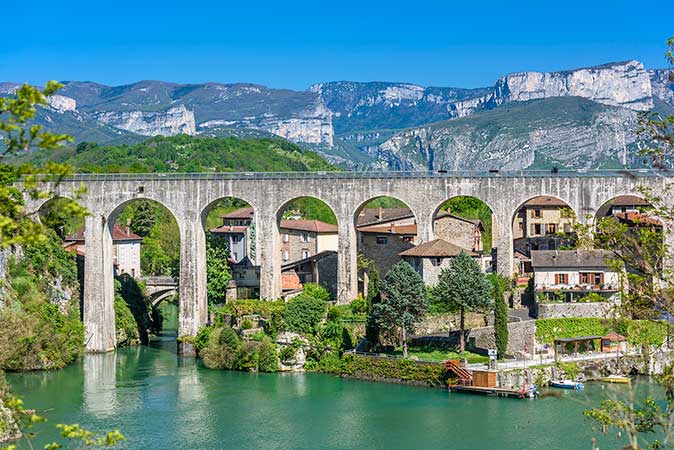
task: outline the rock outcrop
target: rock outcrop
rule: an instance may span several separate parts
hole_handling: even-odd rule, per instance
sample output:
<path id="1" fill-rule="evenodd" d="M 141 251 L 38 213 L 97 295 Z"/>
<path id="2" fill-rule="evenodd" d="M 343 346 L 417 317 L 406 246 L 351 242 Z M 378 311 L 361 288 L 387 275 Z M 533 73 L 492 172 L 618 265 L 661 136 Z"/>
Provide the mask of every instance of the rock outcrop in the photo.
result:
<path id="1" fill-rule="evenodd" d="M 153 112 L 141 111 L 132 111 L 116 112 L 108 111 L 95 114 L 96 119 L 102 123 L 113 126 L 117 128 L 144 136 L 152 136 L 156 135 L 169 136 L 180 134 L 196 135 L 196 129 L 194 112 L 189 110 L 183 105 L 179 105 L 168 109 L 164 111 Z"/>
<path id="2" fill-rule="evenodd" d="M 55 94 L 47 98 L 49 106 L 57 112 L 62 113 L 69 111 L 75 111 L 77 104 L 75 100 L 69 97 L 64 96 Z"/>

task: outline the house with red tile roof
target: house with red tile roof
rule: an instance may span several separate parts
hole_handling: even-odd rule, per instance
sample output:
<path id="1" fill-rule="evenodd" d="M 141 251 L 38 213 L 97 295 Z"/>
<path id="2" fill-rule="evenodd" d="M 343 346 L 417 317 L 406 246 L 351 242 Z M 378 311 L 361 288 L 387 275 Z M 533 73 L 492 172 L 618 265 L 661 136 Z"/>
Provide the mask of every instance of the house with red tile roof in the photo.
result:
<path id="1" fill-rule="evenodd" d="M 116 277 L 123 274 L 128 274 L 135 278 L 141 276 L 140 255 L 140 248 L 143 238 L 132 232 L 129 227 L 123 227 L 116 222 L 112 229 L 113 253 L 113 264 Z M 64 239 L 63 245 L 66 250 L 75 252 L 79 257 L 86 257 L 86 233 L 83 228 L 77 232 L 69 236 Z"/>

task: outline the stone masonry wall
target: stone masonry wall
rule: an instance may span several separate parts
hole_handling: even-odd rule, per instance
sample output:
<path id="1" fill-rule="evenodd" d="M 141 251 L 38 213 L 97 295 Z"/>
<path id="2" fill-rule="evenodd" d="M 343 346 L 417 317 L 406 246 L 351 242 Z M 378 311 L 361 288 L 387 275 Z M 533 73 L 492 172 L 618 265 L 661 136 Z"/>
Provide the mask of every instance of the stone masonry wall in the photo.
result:
<path id="1" fill-rule="evenodd" d="M 433 226 L 435 238 L 442 239 L 467 250 L 468 251 L 473 250 L 474 244 L 474 234 L 475 224 L 449 216 L 445 216 L 436 219 Z"/>
<path id="2" fill-rule="evenodd" d="M 540 319 L 553 318 L 573 318 L 584 317 L 607 318 L 611 316 L 615 309 L 615 303 L 611 302 L 594 302 L 590 303 L 536 303 L 536 317 Z"/>
<path id="3" fill-rule="evenodd" d="M 536 327 L 535 321 L 531 320 L 532 321 L 512 322 L 508 324 L 509 333 L 507 353 L 514 353 L 523 351 L 525 343 L 529 352 L 534 348 Z M 470 349 L 496 349 L 494 330 L 493 326 L 488 327 L 474 328 L 470 330 L 467 341 Z"/>

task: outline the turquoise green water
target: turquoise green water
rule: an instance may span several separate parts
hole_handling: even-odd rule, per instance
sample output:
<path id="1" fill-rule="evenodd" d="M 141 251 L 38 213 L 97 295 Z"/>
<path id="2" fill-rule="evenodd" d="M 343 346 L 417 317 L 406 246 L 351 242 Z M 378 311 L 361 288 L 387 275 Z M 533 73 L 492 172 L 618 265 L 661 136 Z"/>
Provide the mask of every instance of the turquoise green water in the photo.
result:
<path id="1" fill-rule="evenodd" d="M 27 406 L 47 411 L 50 423 L 78 423 L 92 430 L 120 429 L 127 439 L 121 448 L 130 449 L 530 449 L 590 449 L 592 436 L 599 437 L 600 449 L 619 448 L 616 435 L 602 436 L 592 430 L 590 422 L 582 417 L 582 410 L 624 387 L 589 385 L 585 392 L 557 391 L 562 397 L 533 400 L 500 399 L 449 393 L 440 390 L 346 380 L 319 374 L 254 374 L 208 370 L 195 360 L 176 358 L 174 336 L 154 341 L 152 346 L 126 349 L 107 355 L 87 355 L 82 363 L 51 373 L 9 374 L 9 380 L 16 393 L 23 396 Z M 41 425 L 37 430 L 40 445 L 56 436 L 50 429 Z M 645 378 L 638 383 L 639 395 L 660 391 Z"/>

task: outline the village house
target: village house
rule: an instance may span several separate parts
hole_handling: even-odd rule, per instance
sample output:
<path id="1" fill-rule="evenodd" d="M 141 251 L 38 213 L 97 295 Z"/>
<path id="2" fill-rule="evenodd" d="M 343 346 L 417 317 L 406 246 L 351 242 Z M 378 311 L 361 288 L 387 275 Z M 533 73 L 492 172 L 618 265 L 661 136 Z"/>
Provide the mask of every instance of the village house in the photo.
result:
<path id="1" fill-rule="evenodd" d="M 451 268 L 453 258 L 457 256 L 463 251 L 477 260 L 483 271 L 487 268 L 484 266 L 489 264 L 479 253 L 466 250 L 458 246 L 441 239 L 436 239 L 408 249 L 399 254 L 401 258 L 409 263 L 421 276 L 425 284 L 430 286 L 436 285 L 441 271 L 446 268 Z"/>
<path id="2" fill-rule="evenodd" d="M 286 263 L 308 258 L 319 253 L 327 251 L 337 251 L 338 241 L 338 231 L 336 225 L 330 224 L 317 220 L 301 220 L 281 220 L 279 228 L 281 235 L 281 259 L 284 264 Z"/>
<path id="3" fill-rule="evenodd" d="M 112 246 L 114 272 L 115 276 L 119 276 L 123 274 L 128 274 L 132 277 L 136 278 L 141 276 L 140 255 L 140 248 L 143 239 L 135 233 L 131 232 L 129 226 L 123 227 L 116 222 L 113 227 L 112 234 L 113 248 Z M 79 257 L 85 257 L 86 252 L 85 241 L 85 230 L 83 229 L 63 239 L 63 245 L 66 250 L 75 252 Z"/>
<path id="4" fill-rule="evenodd" d="M 563 201 L 551 196 L 540 196 L 527 201 L 516 213 L 512 225 L 515 249 L 528 253 L 532 250 L 557 250 L 568 241 L 568 237 L 563 235 L 570 235 L 573 231 L 573 226 L 575 219 L 573 212 Z"/>
<path id="5" fill-rule="evenodd" d="M 534 292 L 537 298 L 543 297 L 552 300 L 561 300 L 567 302 L 573 302 L 594 293 L 608 299 L 614 296 L 620 292 L 620 273 L 611 267 L 609 263 L 611 252 L 604 250 L 533 250 L 531 254 L 531 262 L 534 275 Z"/>
<path id="6" fill-rule="evenodd" d="M 416 220 L 410 208 L 364 208 L 359 215 L 357 225 L 359 252 L 369 259 L 373 261 L 381 276 L 385 275 L 392 266 L 401 260 L 401 253 L 418 245 Z M 482 238 L 484 227 L 480 221 L 462 218 L 444 210 L 438 212 L 434 219 L 433 228 L 435 237 L 441 239 L 469 252 L 479 254 L 483 251 Z"/>
<path id="7" fill-rule="evenodd" d="M 246 207 L 228 213 L 221 216 L 222 222 L 222 226 L 209 230 L 213 233 L 227 239 L 230 253 L 230 259 L 235 263 L 239 263 L 246 258 L 250 258 L 255 256 L 250 254 L 252 245 L 251 247 L 253 216 L 253 207 Z"/>

